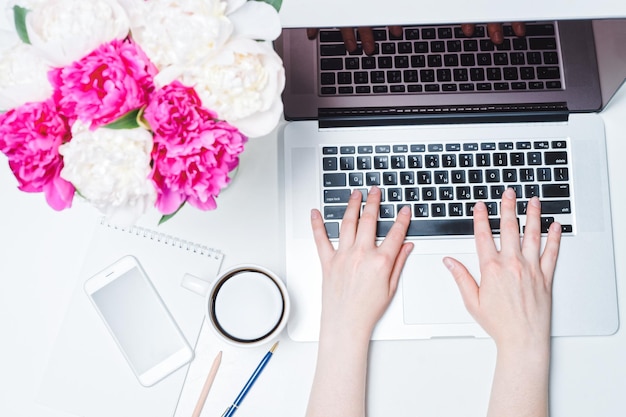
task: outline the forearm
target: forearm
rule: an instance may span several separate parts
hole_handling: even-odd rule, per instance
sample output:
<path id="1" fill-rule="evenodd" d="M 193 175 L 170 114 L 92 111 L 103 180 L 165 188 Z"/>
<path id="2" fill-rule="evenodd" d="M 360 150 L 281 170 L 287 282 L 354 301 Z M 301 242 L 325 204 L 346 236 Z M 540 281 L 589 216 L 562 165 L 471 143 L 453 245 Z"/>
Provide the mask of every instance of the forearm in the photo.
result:
<path id="1" fill-rule="evenodd" d="M 535 346 L 507 348 L 498 349 L 497 359 L 488 413 L 488 417 L 548 417 L 549 387 L 549 370 L 550 352 L 549 341 Z"/>
<path id="2" fill-rule="evenodd" d="M 326 332 L 322 329 L 319 346 L 316 370 L 307 410 L 307 417 L 365 417 L 365 401 L 367 366 L 367 360 L 370 334 L 359 332 Z"/>

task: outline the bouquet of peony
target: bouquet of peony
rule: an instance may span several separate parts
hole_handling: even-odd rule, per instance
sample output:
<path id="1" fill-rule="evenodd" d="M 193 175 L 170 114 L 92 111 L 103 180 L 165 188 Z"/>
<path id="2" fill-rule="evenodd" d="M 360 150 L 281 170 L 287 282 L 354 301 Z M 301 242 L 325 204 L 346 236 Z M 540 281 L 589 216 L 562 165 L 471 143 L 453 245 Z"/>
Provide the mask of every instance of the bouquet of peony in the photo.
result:
<path id="1" fill-rule="evenodd" d="M 22 191 L 44 193 L 47 203 L 56 210 L 69 209 L 75 196 L 86 200 L 115 222 L 130 224 L 153 205 L 167 220 L 187 203 L 201 210 L 216 209 L 216 197 L 230 181 L 229 174 L 237 166 L 247 138 L 265 135 L 275 128 L 282 113 L 281 95 L 285 80 L 282 62 L 271 46 L 281 31 L 277 10 L 282 0 L 7 0 L 0 21 L 0 34 L 0 149 L 5 155 Z"/>

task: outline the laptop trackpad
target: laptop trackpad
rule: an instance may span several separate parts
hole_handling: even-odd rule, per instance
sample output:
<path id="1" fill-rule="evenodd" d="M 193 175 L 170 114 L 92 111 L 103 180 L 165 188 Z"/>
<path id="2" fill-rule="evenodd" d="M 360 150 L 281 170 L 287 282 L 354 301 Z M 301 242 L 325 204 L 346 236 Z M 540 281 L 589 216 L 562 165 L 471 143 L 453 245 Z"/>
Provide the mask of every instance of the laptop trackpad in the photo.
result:
<path id="1" fill-rule="evenodd" d="M 406 264 L 401 278 L 403 294 L 403 311 L 405 324 L 450 324 L 473 323 L 474 321 L 464 306 L 459 290 L 454 279 L 442 262 L 443 255 L 426 255 L 414 254 L 409 257 Z M 479 280 L 477 255 L 473 254 L 460 254 L 452 256 L 463 263 L 473 275 L 475 279 Z"/>

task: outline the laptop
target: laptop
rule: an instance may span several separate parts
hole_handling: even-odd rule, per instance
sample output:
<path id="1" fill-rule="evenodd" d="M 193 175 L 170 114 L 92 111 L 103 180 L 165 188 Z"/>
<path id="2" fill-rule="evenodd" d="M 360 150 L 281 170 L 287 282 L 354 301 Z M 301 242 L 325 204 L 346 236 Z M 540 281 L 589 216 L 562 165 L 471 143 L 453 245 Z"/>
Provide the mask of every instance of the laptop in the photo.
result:
<path id="1" fill-rule="evenodd" d="M 513 187 L 517 192 L 520 232 L 524 231 L 526 202 L 534 195 L 541 197 L 544 232 L 553 220 L 563 224 L 562 244 L 554 280 L 552 335 L 557 336 L 612 335 L 619 327 L 604 123 L 598 114 L 624 78 L 623 68 L 599 68 L 597 56 L 608 54 L 594 37 L 598 24 L 590 21 L 526 22 L 526 36 L 517 38 L 508 24 L 504 26 L 505 42 L 496 46 L 489 40 L 485 25 L 478 25 L 472 37 L 464 36 L 459 25 L 403 26 L 402 36 L 395 36 L 384 26 L 372 29 L 378 46 L 375 55 L 346 51 L 338 29 L 320 29 L 314 41 L 307 38 L 305 29 L 285 29 L 276 46 L 284 61 L 287 81 L 284 97 L 286 125 L 279 135 L 279 174 L 285 238 L 286 282 L 294 304 L 287 331 L 295 341 L 315 341 L 318 337 L 321 306 L 321 271 L 309 222 L 310 208 L 320 208 L 330 240 L 337 244 L 342 216 L 351 190 L 360 189 L 364 195 L 373 184 L 384 190 L 377 233 L 381 241 L 403 205 L 409 205 L 413 214 L 408 238 L 416 245 L 404 268 L 395 297 L 373 332 L 374 340 L 425 339 L 443 337 L 483 337 L 487 335 L 466 311 L 454 280 L 442 263 L 443 256 L 452 256 L 464 263 L 479 282 L 480 277 L 472 227 L 472 205 L 484 200 L 490 212 L 491 226 L 498 244 L 499 200 L 504 188 Z"/>

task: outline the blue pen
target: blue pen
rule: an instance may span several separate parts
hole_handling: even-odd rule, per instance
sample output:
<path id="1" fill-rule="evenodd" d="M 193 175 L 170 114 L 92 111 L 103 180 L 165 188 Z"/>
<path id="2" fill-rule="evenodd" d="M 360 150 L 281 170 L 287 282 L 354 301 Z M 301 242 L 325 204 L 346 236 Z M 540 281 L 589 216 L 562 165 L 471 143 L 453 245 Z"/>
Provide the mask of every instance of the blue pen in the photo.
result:
<path id="1" fill-rule="evenodd" d="M 271 358 L 279 342 L 276 342 L 267 353 L 263 358 L 245 385 L 231 406 L 227 408 L 222 417 L 229 417 L 233 415 L 238 408 L 252 386 L 264 368 L 267 363 Z"/>

